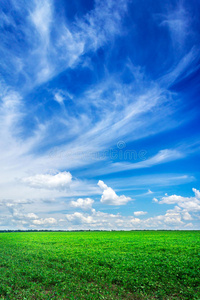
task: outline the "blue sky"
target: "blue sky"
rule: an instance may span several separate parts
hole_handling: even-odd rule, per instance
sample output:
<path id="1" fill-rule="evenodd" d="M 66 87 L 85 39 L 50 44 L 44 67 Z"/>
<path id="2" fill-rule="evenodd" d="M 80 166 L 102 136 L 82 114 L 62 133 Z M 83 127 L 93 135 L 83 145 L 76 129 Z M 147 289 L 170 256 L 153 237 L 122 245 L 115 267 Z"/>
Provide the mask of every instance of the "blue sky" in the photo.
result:
<path id="1" fill-rule="evenodd" d="M 127 0 L 90 1 L 82 0 L 69 1 L 37 0 L 8 0 L 0 2 L 0 30 L 1 34 L 0 55 L 0 229 L 120 229 L 200 229 L 200 180 L 199 165 L 200 153 L 199 131 L 200 57 L 200 3 L 195 0 L 189 1 L 149 0 L 145 1 Z"/>

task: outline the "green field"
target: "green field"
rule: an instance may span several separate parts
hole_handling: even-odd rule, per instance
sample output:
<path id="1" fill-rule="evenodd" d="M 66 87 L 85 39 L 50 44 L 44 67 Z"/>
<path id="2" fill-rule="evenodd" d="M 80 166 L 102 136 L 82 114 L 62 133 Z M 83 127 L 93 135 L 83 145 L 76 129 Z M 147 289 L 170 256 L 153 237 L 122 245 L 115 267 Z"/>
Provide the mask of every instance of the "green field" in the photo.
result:
<path id="1" fill-rule="evenodd" d="M 190 299 L 200 299 L 200 231 L 133 231 L 131 232 L 44 232 L 0 233 L 0 299 Z"/>

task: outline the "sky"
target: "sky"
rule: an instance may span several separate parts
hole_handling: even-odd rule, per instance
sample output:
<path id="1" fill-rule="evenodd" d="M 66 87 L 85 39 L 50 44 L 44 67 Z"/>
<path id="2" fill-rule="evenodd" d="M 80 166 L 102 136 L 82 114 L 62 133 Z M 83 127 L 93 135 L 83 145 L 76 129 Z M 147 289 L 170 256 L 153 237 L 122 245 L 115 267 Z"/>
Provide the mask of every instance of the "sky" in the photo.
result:
<path id="1" fill-rule="evenodd" d="M 94 0 L 58 0 L 1 0 L 0 6 L 0 230 L 10 229 L 91 230 L 123 230 L 154 229 L 195 230 L 200 229 L 200 121 L 200 2 L 196 0 Z"/>

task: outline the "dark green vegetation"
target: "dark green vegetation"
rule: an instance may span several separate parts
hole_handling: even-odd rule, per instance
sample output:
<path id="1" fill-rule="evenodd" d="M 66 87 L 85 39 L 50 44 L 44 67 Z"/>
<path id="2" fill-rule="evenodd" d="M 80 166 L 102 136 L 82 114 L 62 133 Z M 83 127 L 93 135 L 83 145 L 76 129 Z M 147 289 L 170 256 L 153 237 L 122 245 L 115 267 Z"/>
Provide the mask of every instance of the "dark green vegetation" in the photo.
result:
<path id="1" fill-rule="evenodd" d="M 102 232 L 30 233 L 0 233 L 0 299 L 190 299 L 200 299 L 200 232 L 187 231 L 183 232 L 151 231 L 137 231 L 135 232 Z"/>

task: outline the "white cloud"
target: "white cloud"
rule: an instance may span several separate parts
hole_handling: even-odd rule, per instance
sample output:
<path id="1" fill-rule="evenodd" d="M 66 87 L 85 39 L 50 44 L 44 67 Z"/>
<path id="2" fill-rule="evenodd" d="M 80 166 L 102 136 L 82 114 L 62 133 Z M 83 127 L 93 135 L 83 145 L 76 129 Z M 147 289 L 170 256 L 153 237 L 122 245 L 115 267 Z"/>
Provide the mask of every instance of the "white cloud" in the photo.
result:
<path id="1" fill-rule="evenodd" d="M 173 208 L 175 209 L 167 210 L 167 211 L 164 215 L 160 215 L 153 217 L 147 219 L 143 221 L 143 226 L 145 226 L 145 228 L 179 228 L 184 225 L 184 222 L 182 221 L 181 214 L 181 209 L 178 207 Z"/>
<path id="2" fill-rule="evenodd" d="M 182 220 L 181 219 L 181 213 L 180 215 L 181 209 L 178 207 L 173 208 L 175 209 L 167 210 L 167 211 L 163 218 L 164 222 L 167 223 L 171 224 L 172 225 L 183 224 Z"/>
<path id="3" fill-rule="evenodd" d="M 149 188 L 147 194 L 152 194 L 153 193 Z"/>
<path id="4" fill-rule="evenodd" d="M 105 164 L 104 168 L 98 170 L 97 174 L 99 175 L 104 174 L 108 174 L 127 170 L 148 168 L 152 167 L 156 165 L 163 164 L 172 161 L 184 158 L 186 155 L 186 151 L 182 151 L 179 149 L 163 149 L 165 150 L 160 150 L 157 154 L 149 158 L 147 158 L 148 152 L 144 150 L 143 151 L 144 155 L 143 156 L 142 151 L 137 154 L 136 154 L 140 160 L 139 162 L 114 162 L 110 163 L 107 165 Z M 141 116 L 144 111 L 139 115 Z M 115 136 L 115 133 L 112 134 Z M 131 160 L 134 161 L 134 159 Z"/>
<path id="5" fill-rule="evenodd" d="M 123 226 L 124 222 L 124 221 L 121 215 L 119 214 L 116 215 L 102 212 L 92 209 L 90 214 L 88 213 L 82 213 L 76 212 L 72 214 L 68 214 L 67 213 L 66 218 L 69 223 L 71 223 L 76 226 L 79 225 L 84 226 L 82 227 L 83 229 L 85 225 L 86 227 L 84 228 L 109 229 L 114 228 L 114 227 L 118 228 L 119 226 Z"/>
<path id="6" fill-rule="evenodd" d="M 161 16 L 163 19 L 160 25 L 162 26 L 166 26 L 168 29 L 171 36 L 172 44 L 174 46 L 174 50 L 178 52 L 176 55 L 180 52 L 182 52 L 184 48 L 184 43 L 187 37 L 191 32 L 190 20 L 190 16 L 186 9 L 184 7 L 182 2 L 180 1 L 177 6 L 174 6 L 172 10 L 169 11 L 165 14 Z M 183 49 L 180 48 L 182 47 Z"/>
<path id="7" fill-rule="evenodd" d="M 195 213 L 193 218 L 188 212 L 188 211 L 177 206 L 172 209 L 167 210 L 165 214 L 150 217 L 146 219 L 140 219 L 136 216 L 146 213 L 142 211 L 135 212 L 134 216 L 124 216 L 119 213 L 115 214 L 110 213 L 106 213 L 92 209 L 87 212 L 75 212 L 65 215 L 64 211 L 66 208 L 66 203 L 64 200 L 61 207 L 58 201 L 55 202 L 53 208 L 51 205 L 50 210 L 58 210 L 59 213 L 54 212 L 53 217 L 49 218 L 49 214 L 47 212 L 47 206 L 42 201 L 38 202 L 38 206 L 37 210 L 35 204 L 29 201 L 9 201 L 11 202 L 5 201 L 1 201 L 1 211 L 3 212 L 4 218 L 0 217 L 0 224 L 1 228 L 8 228 L 2 226 L 9 226 L 9 228 L 27 229 L 31 228 L 64 229 L 72 230 L 75 229 L 99 229 L 103 230 L 116 229 L 123 229 L 127 230 L 136 229 L 184 229 L 187 223 L 186 221 L 192 220 L 195 222 L 198 217 Z M 193 227 L 198 228 L 194 223 Z M 35 212 L 31 212 L 34 208 Z M 64 213 L 60 213 L 62 209 Z"/>
<path id="8" fill-rule="evenodd" d="M 8 199 L 0 199 L 0 205 L 12 206 L 15 205 L 29 204 L 33 203 L 33 201 L 29 199 L 18 199 L 14 200 Z"/>
<path id="9" fill-rule="evenodd" d="M 52 224 L 56 224 L 57 222 L 58 221 L 54 218 L 45 218 L 43 219 L 39 219 L 33 220 L 33 224 L 36 225 L 43 225 Z"/>
<path id="10" fill-rule="evenodd" d="M 22 182 L 33 188 L 40 189 L 52 189 L 63 190 L 68 189 L 72 180 L 72 175 L 68 172 L 61 172 L 55 175 L 45 174 L 38 174 L 34 176 L 30 177 L 23 178 Z"/>
<path id="11" fill-rule="evenodd" d="M 0 48 L 2 58 L 3 56 L 1 67 L 14 79 L 14 83 L 20 76 L 23 76 L 25 84 L 19 86 L 24 90 L 28 90 L 47 81 L 68 68 L 73 68 L 77 63 L 81 61 L 81 56 L 89 51 L 95 51 L 115 35 L 123 33 L 121 26 L 123 16 L 126 10 L 126 3 L 129 1 L 120 1 L 117 6 L 115 1 L 109 1 L 110 4 L 95 0 L 94 9 L 87 14 L 79 18 L 77 17 L 71 27 L 62 14 L 58 16 L 55 8 L 56 2 L 51 0 L 35 0 L 27 2 L 25 7 L 21 1 L 12 0 L 12 9 L 15 13 L 2 14 L 0 24 L 6 27 L 2 31 L 2 45 Z M 8 23 L 12 27 L 12 31 L 8 36 L 6 28 Z M 17 37 L 23 36 L 23 42 L 27 47 L 22 46 Z M 16 16 L 20 17 L 21 22 L 19 27 Z M 9 47 L 10 44 L 15 44 L 15 47 Z"/>
<path id="12" fill-rule="evenodd" d="M 130 223 L 137 226 L 138 225 L 142 224 L 142 221 L 138 218 L 132 218 L 130 221 Z"/>
<path id="13" fill-rule="evenodd" d="M 147 212 L 141 211 L 138 211 L 134 212 L 135 217 L 136 216 L 139 216 L 147 214 Z"/>
<path id="14" fill-rule="evenodd" d="M 167 229 L 176 229 L 185 228 L 184 218 L 181 217 L 186 213 L 176 206 L 174 209 L 168 210 L 164 215 L 160 215 L 152 217 L 145 219 L 141 219 L 129 216 L 123 216 L 120 214 L 113 215 L 115 214 L 102 213 L 93 209 L 90 214 L 88 213 L 82 213 L 74 212 L 76 213 L 66 215 L 67 221 L 72 224 L 71 228 L 104 229 L 125 229 L 129 230 L 134 229 L 156 229 L 160 228 Z"/>
<path id="15" fill-rule="evenodd" d="M 59 104 L 63 103 L 64 99 L 64 98 L 61 94 L 57 92 L 56 94 L 55 92 L 54 99 L 54 100 L 58 102 Z"/>
<path id="16" fill-rule="evenodd" d="M 194 214 L 200 212 L 200 200 L 198 199 L 199 195 L 199 191 L 193 188 L 193 192 L 194 192 L 196 197 L 184 197 L 177 195 L 173 195 L 169 196 L 165 193 L 166 196 L 161 198 L 161 200 L 156 199 L 155 203 L 156 202 L 160 204 L 167 204 L 171 205 L 173 204 L 177 204 L 173 210 L 168 210 L 165 216 L 165 223 L 166 221 L 174 219 L 174 222 L 178 222 L 181 223 L 182 221 L 181 219 L 186 220 L 184 221 L 194 220 L 194 217 L 199 217 Z M 190 214 L 193 213 L 193 215 Z"/>
<path id="17" fill-rule="evenodd" d="M 194 225 L 191 223 L 186 224 L 184 227 L 187 228 L 192 228 Z"/>
<path id="18" fill-rule="evenodd" d="M 198 199 L 200 199 L 200 191 L 194 188 L 192 189 L 195 194 L 195 197 Z"/>
<path id="19" fill-rule="evenodd" d="M 84 210 L 88 210 L 92 209 L 92 205 L 94 202 L 94 200 L 90 198 L 88 198 L 84 199 L 80 198 L 76 201 L 71 201 L 71 207 L 80 208 Z"/>
<path id="20" fill-rule="evenodd" d="M 72 100 L 73 99 L 73 95 L 68 92 L 64 90 L 58 90 L 57 88 L 54 92 L 54 100 L 58 102 L 60 104 L 61 104 L 66 100 L 68 99 Z"/>
<path id="21" fill-rule="evenodd" d="M 159 204 L 178 204 L 178 206 L 188 211 L 197 212 L 195 211 L 200 211 L 200 201 L 198 198 L 194 197 L 184 197 L 176 195 L 172 195 L 170 196 L 162 197 L 161 201 L 159 201 Z M 195 189 L 192 190 L 195 192 L 195 196 L 199 196 L 199 191 Z"/>
<path id="22" fill-rule="evenodd" d="M 27 85 L 31 87 L 45 82 L 66 69 L 74 67 L 81 59 L 81 56 L 89 51 L 95 51 L 105 43 L 107 39 L 121 33 L 120 26 L 123 16 L 126 10 L 126 0 L 122 1 L 116 5 L 115 1 L 109 1 L 109 5 L 100 1 L 96 1 L 94 9 L 87 14 L 80 18 L 76 18 L 71 28 L 62 15 L 56 16 L 55 4 L 50 0 L 39 1 L 35 0 L 26 6 L 26 19 L 21 18 L 24 22 L 20 29 L 24 35 L 32 51 L 20 50 L 19 56 L 23 63 L 22 73 L 26 75 Z M 13 1 L 13 6 L 20 6 L 17 1 Z M 13 57 L 12 50 L 9 56 Z M 16 32 L 18 27 L 15 25 Z"/>
<path id="23" fill-rule="evenodd" d="M 32 219 L 38 219 L 38 216 L 36 214 L 32 213 L 28 213 L 27 216 L 27 218 Z"/>
<path id="24" fill-rule="evenodd" d="M 45 41 L 49 39 L 50 27 L 52 24 L 52 8 L 51 1 L 47 0 L 42 1 L 44 2 L 36 1 L 35 2 L 35 9 L 30 14 L 30 18 L 37 30 L 41 37 L 42 41 L 46 40 Z"/>
<path id="25" fill-rule="evenodd" d="M 0 95 L 2 102 L 1 100 L 0 107 L 0 130 L 1 138 L 0 140 L 1 152 L 4 152 L 1 156 L 5 157 L 12 152 L 12 148 L 17 148 L 18 151 L 16 140 L 14 139 L 14 135 L 21 133 L 20 127 L 18 126 L 21 119 L 23 115 L 23 105 L 22 98 L 18 92 L 13 91 L 8 88 L 0 81 L 1 88 L 0 89 Z M 22 146 L 21 152 L 23 152 L 23 148 Z M 6 151 L 4 150 L 6 147 Z"/>
<path id="26" fill-rule="evenodd" d="M 50 60 L 48 56 L 54 48 L 51 44 L 51 36 L 53 20 L 53 8 L 51 0 L 46 0 L 42 1 L 35 0 L 34 2 L 35 6 L 33 10 L 31 8 L 29 18 L 30 21 L 27 26 L 30 31 L 30 25 L 32 25 L 35 30 L 33 36 L 37 41 L 36 45 L 32 45 L 34 49 L 34 61 L 36 60 L 38 64 L 32 65 L 32 77 L 36 80 L 31 84 L 40 84 L 51 78 L 55 71 L 55 67 L 53 63 L 54 59 Z M 27 74 L 31 65 L 29 61 L 26 65 L 26 68 Z M 32 52 L 30 55 L 33 56 Z M 25 31 L 26 33 L 26 28 Z"/>
<path id="27" fill-rule="evenodd" d="M 117 2 L 112 0 L 105 1 L 107 2 L 97 0 L 95 3 L 95 8 L 88 13 L 85 18 L 77 20 L 77 26 L 79 29 L 81 37 L 85 40 L 85 48 L 91 48 L 94 50 L 98 49 L 103 44 L 108 40 L 112 39 L 116 34 L 122 34 L 121 25 L 121 21 L 127 9 L 128 0 L 121 0 Z"/>
<path id="28" fill-rule="evenodd" d="M 138 188 L 142 190 L 146 190 L 147 183 L 154 187 L 163 187 L 168 186 L 185 184 L 189 182 L 195 181 L 195 178 L 191 176 L 184 175 L 170 174 L 153 174 L 149 175 L 131 176 L 126 178 L 126 181 L 123 180 L 123 176 L 118 176 L 115 178 L 111 178 L 108 185 L 112 185 L 113 184 L 118 187 L 119 190 L 124 189 L 128 190 L 132 189 L 137 190 Z M 139 194 L 136 196 L 143 196 L 148 194 L 146 193 L 141 193 L 143 194 Z"/>
<path id="29" fill-rule="evenodd" d="M 74 224 L 93 224 L 95 222 L 92 216 L 83 214 L 83 213 L 76 212 L 73 214 L 68 214 L 66 215 L 66 219 Z"/>
<path id="30" fill-rule="evenodd" d="M 158 199 L 154 197 L 152 200 L 152 201 L 157 203 L 158 201 Z"/>
<path id="31" fill-rule="evenodd" d="M 123 205 L 127 204 L 127 202 L 131 201 L 131 198 L 129 197 L 123 196 L 125 195 L 118 196 L 112 188 L 107 186 L 104 182 L 100 180 L 98 183 L 99 187 L 103 190 L 103 193 L 100 202 L 101 200 L 101 203 L 109 205 Z"/>
<path id="32" fill-rule="evenodd" d="M 116 163 L 111 166 L 111 171 L 113 171 L 112 168 L 112 166 L 117 168 L 118 171 L 121 170 L 140 169 L 143 168 L 147 168 L 151 167 L 155 165 L 162 164 L 171 161 L 183 158 L 184 156 L 184 154 L 178 150 L 174 149 L 163 149 L 165 150 L 161 150 L 154 156 L 145 160 L 135 163 Z"/>
<path id="33" fill-rule="evenodd" d="M 192 216 L 191 216 L 187 210 L 183 210 L 182 212 L 182 216 L 184 220 L 188 221 L 189 220 L 193 220 Z"/>

